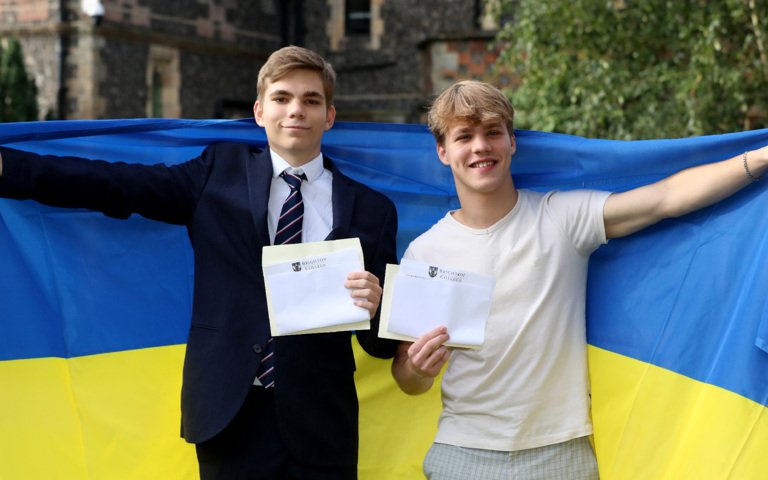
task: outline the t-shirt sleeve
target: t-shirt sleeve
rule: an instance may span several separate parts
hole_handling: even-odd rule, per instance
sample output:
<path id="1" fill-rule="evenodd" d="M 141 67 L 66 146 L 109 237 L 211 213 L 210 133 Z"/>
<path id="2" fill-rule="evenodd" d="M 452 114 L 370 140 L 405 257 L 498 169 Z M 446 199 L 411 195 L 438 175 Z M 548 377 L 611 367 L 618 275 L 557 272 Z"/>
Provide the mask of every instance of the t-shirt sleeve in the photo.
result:
<path id="1" fill-rule="evenodd" d="M 607 243 L 603 212 L 605 203 L 611 192 L 592 190 L 574 190 L 562 192 L 558 191 L 552 192 L 548 195 L 547 204 L 551 215 L 561 227 L 566 235 L 571 241 L 575 249 L 584 255 L 589 255 L 601 245 Z"/>

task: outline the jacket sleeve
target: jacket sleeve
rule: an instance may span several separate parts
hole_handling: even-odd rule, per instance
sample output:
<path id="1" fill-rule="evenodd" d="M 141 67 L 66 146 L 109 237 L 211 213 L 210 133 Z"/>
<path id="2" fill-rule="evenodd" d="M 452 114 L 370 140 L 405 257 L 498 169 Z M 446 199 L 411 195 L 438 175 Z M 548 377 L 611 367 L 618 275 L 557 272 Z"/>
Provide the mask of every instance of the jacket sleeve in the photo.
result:
<path id="1" fill-rule="evenodd" d="M 383 285 L 386 264 L 397 264 L 396 244 L 397 226 L 398 222 L 396 209 L 392 201 L 385 197 L 387 206 L 383 215 L 374 257 L 368 262 L 367 269 L 379 278 Z M 393 358 L 399 342 L 378 337 L 381 308 L 380 305 L 378 311 L 371 321 L 371 329 L 367 331 L 357 331 L 358 342 L 369 355 L 379 358 Z"/>
<path id="2" fill-rule="evenodd" d="M 191 216 L 209 173 L 214 149 L 209 148 L 199 157 L 179 165 L 167 166 L 162 164 L 148 165 L 92 160 L 70 156 L 64 157 L 41 155 L 8 148 L 0 148 L 3 160 L 3 173 L 0 177 L 0 196 L 15 199 L 31 199 L 50 206 L 70 208 L 82 208 L 101 212 L 111 217 L 124 219 L 135 213 L 151 219 L 174 224 L 185 224 Z"/>

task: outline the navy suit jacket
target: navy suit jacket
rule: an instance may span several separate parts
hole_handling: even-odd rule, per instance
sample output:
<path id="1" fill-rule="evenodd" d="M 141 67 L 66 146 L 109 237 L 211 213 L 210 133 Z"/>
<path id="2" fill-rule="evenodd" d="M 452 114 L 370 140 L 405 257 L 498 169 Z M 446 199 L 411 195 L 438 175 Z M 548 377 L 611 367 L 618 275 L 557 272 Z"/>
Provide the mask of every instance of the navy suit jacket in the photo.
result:
<path id="1" fill-rule="evenodd" d="M 270 332 L 261 264 L 262 247 L 270 244 L 267 223 L 267 208 L 272 172 L 269 150 L 233 143 L 220 143 L 209 146 L 200 156 L 182 164 L 170 166 L 115 163 L 69 157 L 48 157 L 2 148 L 3 174 L 0 178 L 0 197 L 33 199 L 52 206 L 93 209 L 115 218 L 126 218 L 135 213 L 151 219 L 186 226 L 193 250 L 195 271 L 192 317 L 185 357 L 182 393 L 182 434 L 188 442 L 199 443 L 212 438 L 232 421 L 250 390 Z M 353 376 L 355 368 L 350 332 L 275 337 L 276 385 L 274 393 L 281 436 L 292 454 L 310 464 L 352 465 L 357 463 L 358 431 L 358 406 Z M 343 175 L 327 157 L 324 166 L 332 171 L 333 227 L 327 239 L 360 238 L 367 270 L 383 280 L 386 263 L 397 263 L 395 243 L 397 216 L 393 203 L 383 195 Z M 381 358 L 392 357 L 397 343 L 376 338 L 377 317 L 370 331 L 357 331 L 357 337 L 366 352 Z"/>

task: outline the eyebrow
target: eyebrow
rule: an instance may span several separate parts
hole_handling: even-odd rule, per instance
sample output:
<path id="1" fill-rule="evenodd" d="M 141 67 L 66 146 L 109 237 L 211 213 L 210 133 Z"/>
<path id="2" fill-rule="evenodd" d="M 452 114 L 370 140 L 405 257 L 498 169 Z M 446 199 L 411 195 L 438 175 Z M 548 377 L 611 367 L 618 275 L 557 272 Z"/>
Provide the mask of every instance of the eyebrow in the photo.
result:
<path id="1" fill-rule="evenodd" d="M 322 99 L 324 96 L 321 92 L 311 90 L 303 93 L 301 96 L 303 98 L 318 98 Z M 294 96 L 294 93 L 287 90 L 282 89 L 278 90 L 268 93 L 270 97 L 281 96 Z"/>
<path id="2" fill-rule="evenodd" d="M 456 127 L 452 130 L 448 131 L 447 135 L 460 135 L 466 133 L 472 132 L 476 125 L 474 124 L 465 124 Z M 499 129 L 503 128 L 503 122 L 493 121 L 492 122 L 480 123 L 480 126 L 485 130 Z"/>

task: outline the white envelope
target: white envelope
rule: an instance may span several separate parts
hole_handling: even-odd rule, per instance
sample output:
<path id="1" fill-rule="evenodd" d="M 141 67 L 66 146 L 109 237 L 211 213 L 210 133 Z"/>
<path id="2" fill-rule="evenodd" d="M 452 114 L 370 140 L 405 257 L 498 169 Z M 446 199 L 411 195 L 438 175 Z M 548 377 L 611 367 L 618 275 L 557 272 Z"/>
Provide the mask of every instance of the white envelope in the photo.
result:
<path id="1" fill-rule="evenodd" d="M 349 292 L 344 286 L 348 272 L 364 270 L 362 249 L 358 238 L 264 247 L 262 253 L 262 266 L 264 275 L 271 332 L 273 336 L 370 329 L 369 311 L 354 304 Z"/>
<path id="2" fill-rule="evenodd" d="M 414 341 L 422 335 L 440 325 L 447 327 L 451 339 L 446 345 L 467 348 L 477 348 L 484 343 L 485 325 L 488 319 L 495 280 L 491 277 L 470 272 L 407 259 L 403 259 L 400 266 L 387 264 L 385 277 L 379 337 L 410 341 Z"/>

